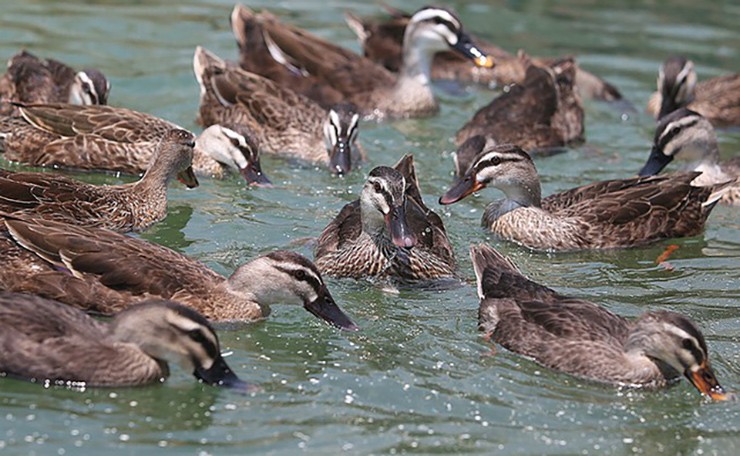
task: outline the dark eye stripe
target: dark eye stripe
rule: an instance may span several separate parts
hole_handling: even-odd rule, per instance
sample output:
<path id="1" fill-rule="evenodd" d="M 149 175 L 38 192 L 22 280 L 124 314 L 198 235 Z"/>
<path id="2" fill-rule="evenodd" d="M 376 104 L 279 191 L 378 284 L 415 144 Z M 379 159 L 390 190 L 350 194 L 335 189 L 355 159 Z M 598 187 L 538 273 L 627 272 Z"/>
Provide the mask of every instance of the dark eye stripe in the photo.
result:
<path id="1" fill-rule="evenodd" d="M 691 120 L 691 121 L 679 124 L 678 124 L 673 128 L 671 128 L 660 137 L 658 146 L 662 151 L 670 141 L 674 138 L 683 130 L 687 128 L 691 127 L 695 125 L 699 122 L 699 119 L 695 118 Z"/>
<path id="2" fill-rule="evenodd" d="M 458 26 L 450 21 L 438 16 L 437 16 L 432 19 L 434 23 L 439 24 L 445 25 L 448 29 L 454 33 L 458 33 Z"/>
<path id="3" fill-rule="evenodd" d="M 496 156 L 496 157 L 480 162 L 476 166 L 476 170 L 480 170 L 490 166 L 497 166 L 505 162 L 515 162 L 522 161 L 522 158 L 515 156 Z"/>
<path id="4" fill-rule="evenodd" d="M 275 268 L 295 278 L 296 280 L 305 282 L 311 285 L 312 288 L 318 293 L 321 287 L 320 281 L 312 274 L 308 273 L 303 270 L 297 269 L 299 270 L 286 268 L 279 266 L 275 266 Z M 303 272 L 303 277 L 299 277 L 299 272 Z"/>
<path id="5" fill-rule="evenodd" d="M 217 346 L 213 344 L 213 340 L 205 334 L 202 329 L 199 328 L 186 331 L 188 337 L 203 347 L 209 357 L 214 358 L 218 357 L 220 353 Z"/>

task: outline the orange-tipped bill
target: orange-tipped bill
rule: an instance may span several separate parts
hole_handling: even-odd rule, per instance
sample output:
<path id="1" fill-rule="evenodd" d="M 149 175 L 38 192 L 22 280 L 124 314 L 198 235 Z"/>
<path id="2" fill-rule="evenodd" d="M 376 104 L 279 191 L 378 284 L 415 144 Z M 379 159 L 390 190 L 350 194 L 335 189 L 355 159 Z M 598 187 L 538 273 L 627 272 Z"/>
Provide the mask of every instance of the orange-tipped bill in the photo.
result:
<path id="1" fill-rule="evenodd" d="M 474 174 L 469 173 L 452 186 L 439 200 L 439 203 L 445 205 L 454 203 L 477 191 L 481 190 L 485 185 L 477 181 Z"/>
<path id="2" fill-rule="evenodd" d="M 178 173 L 177 178 L 178 180 L 189 188 L 193 188 L 198 187 L 199 183 L 195 175 L 191 166 L 188 167 L 188 168 Z"/>
<path id="3" fill-rule="evenodd" d="M 712 399 L 722 401 L 732 399 L 733 395 L 725 391 L 716 378 L 714 373 L 706 361 L 695 370 L 687 369 L 685 375 L 698 390 Z"/>
<path id="4" fill-rule="evenodd" d="M 471 41 L 468 35 L 463 33 L 459 36 L 456 44 L 451 47 L 461 54 L 474 61 L 477 67 L 492 68 L 495 64 L 495 63 L 492 57 L 485 54 Z"/>

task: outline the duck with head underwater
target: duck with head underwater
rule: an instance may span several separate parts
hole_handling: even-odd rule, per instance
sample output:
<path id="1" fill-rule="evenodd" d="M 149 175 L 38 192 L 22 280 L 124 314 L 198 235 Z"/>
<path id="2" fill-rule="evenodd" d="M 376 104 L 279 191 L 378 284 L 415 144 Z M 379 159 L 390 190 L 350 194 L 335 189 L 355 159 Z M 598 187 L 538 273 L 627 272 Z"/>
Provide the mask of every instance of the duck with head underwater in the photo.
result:
<path id="1" fill-rule="evenodd" d="M 514 352 L 532 358 L 544 366 L 582 378 L 620 386 L 661 387 L 676 381 L 683 375 L 703 394 L 715 400 L 735 399 L 735 395 L 725 391 L 717 380 L 708 360 L 708 347 L 700 330 L 692 321 L 678 313 L 662 310 L 646 312 L 635 319 L 626 319 L 586 300 L 564 296 L 525 277 L 510 260 L 488 245 L 471 245 L 470 254 L 476 277 L 480 304 L 478 318 L 479 329 L 491 340 Z"/>

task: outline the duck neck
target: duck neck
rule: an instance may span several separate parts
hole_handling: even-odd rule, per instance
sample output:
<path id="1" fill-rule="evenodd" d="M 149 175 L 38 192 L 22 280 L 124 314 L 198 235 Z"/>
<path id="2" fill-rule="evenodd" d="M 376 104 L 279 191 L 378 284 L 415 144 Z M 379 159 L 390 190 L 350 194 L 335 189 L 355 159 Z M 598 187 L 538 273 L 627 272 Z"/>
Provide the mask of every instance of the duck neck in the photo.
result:
<path id="1" fill-rule="evenodd" d="M 509 185 L 498 185 L 497 187 L 505 193 L 506 197 L 505 203 L 502 205 L 502 209 L 505 207 L 511 207 L 507 210 L 512 210 L 518 207 L 541 207 L 541 189 L 539 179 L 535 179 L 528 182 L 516 182 Z"/>
<path id="2" fill-rule="evenodd" d="M 432 64 L 435 53 L 446 48 L 436 41 L 420 33 L 416 27 L 407 27 L 404 35 L 402 47 L 402 57 L 401 66 L 399 72 L 399 82 L 408 82 L 412 81 L 417 85 L 429 88 L 431 77 Z"/>
<path id="3" fill-rule="evenodd" d="M 167 185 L 169 181 L 176 173 L 172 166 L 168 166 L 163 157 L 161 152 L 157 154 L 142 178 L 137 182 L 134 185 L 138 192 L 149 195 L 166 193 Z"/>
<path id="4" fill-rule="evenodd" d="M 403 57 L 401 67 L 399 71 L 399 84 L 407 84 L 412 81 L 415 85 L 428 87 L 431 79 L 431 67 L 434 54 L 418 46 L 412 46 L 408 45 L 408 35 L 404 40 Z"/>
<path id="5" fill-rule="evenodd" d="M 385 220 L 384 216 L 373 207 L 362 203 L 361 200 L 360 209 L 362 227 L 362 231 L 371 237 L 375 242 L 385 239 L 390 242 L 390 238 L 387 232 Z"/>
<path id="6" fill-rule="evenodd" d="M 192 167 L 195 174 L 201 176 L 206 176 L 218 178 L 222 177 L 224 173 L 224 169 L 222 165 L 208 154 L 198 138 L 196 140 L 196 144 L 193 150 Z"/>

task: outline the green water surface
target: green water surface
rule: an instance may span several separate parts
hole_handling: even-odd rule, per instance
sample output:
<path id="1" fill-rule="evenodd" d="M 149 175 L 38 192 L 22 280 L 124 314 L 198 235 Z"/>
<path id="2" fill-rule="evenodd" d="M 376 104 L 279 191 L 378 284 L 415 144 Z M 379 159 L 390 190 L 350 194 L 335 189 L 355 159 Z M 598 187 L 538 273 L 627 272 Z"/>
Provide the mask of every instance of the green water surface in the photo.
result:
<path id="1" fill-rule="evenodd" d="M 199 259 L 224 274 L 252 257 L 282 247 L 312 255 L 312 241 L 345 203 L 355 199 L 370 168 L 393 163 L 405 153 L 414 153 L 425 202 L 445 219 L 467 285 L 449 290 L 407 289 L 393 291 L 367 281 L 327 280 L 334 297 L 363 329 L 350 335 L 329 327 L 299 308 L 275 305 L 269 320 L 219 333 L 229 363 L 243 379 L 260 385 L 264 391 L 245 396 L 199 384 L 178 368 L 165 384 L 140 388 L 65 390 L 0 378 L 0 454 L 79 455 L 122 454 L 368 454 L 429 453 L 532 454 L 739 454 L 740 402 L 710 403 L 685 381 L 660 391 L 620 390 L 554 372 L 500 348 L 494 356 L 476 330 L 478 301 L 467 251 L 469 244 L 490 239 L 478 224 L 485 203 L 500 195 L 492 188 L 447 208 L 435 203 L 451 181 L 452 136 L 476 109 L 496 95 L 492 90 L 438 84 L 443 112 L 436 118 L 362 125 L 360 137 L 369 153 L 369 163 L 346 178 L 335 178 L 325 170 L 265 157 L 262 165 L 276 187 L 247 189 L 238 177 L 223 181 L 203 179 L 197 190 L 171 185 L 169 217 L 141 235 Z M 636 110 L 586 100 L 586 145 L 565 154 L 537 161 L 546 194 L 597 180 L 633 176 L 647 157 L 655 123 L 642 111 L 653 89 L 659 63 L 670 54 L 683 53 L 694 60 L 701 79 L 740 70 L 740 5 L 736 2 L 605 2 L 570 0 L 554 2 L 516 1 L 452 1 L 467 28 L 513 52 L 522 47 L 535 56 L 578 55 L 581 65 L 618 86 Z M 228 21 L 233 4 L 224 0 L 58 2 L 0 0 L 0 58 L 6 59 L 23 47 L 42 56 L 53 56 L 78 67 L 97 66 L 113 81 L 110 103 L 156 114 L 196 131 L 198 90 L 191 68 L 193 49 L 200 44 L 228 59 L 238 56 Z M 705 233 L 694 238 L 667 241 L 647 248 L 604 253 L 534 254 L 508 244 L 495 243 L 533 279 L 560 291 L 599 302 L 616 313 L 633 316 L 647 310 L 670 309 L 691 316 L 705 332 L 716 373 L 727 390 L 740 390 L 739 338 L 740 210 L 718 206 L 709 219 Z M 346 10 L 363 15 L 380 14 L 379 6 L 366 1 L 253 1 L 249 7 L 268 7 L 283 19 L 357 51 L 358 45 L 341 17 Z M 733 156 L 740 150 L 740 130 L 719 132 L 723 156 Z M 678 244 L 668 269 L 653 262 L 670 243 Z M 84 179 L 99 182 L 121 182 L 114 177 L 85 175 Z M 427 3 L 415 0 L 393 4 L 412 10 Z"/>

